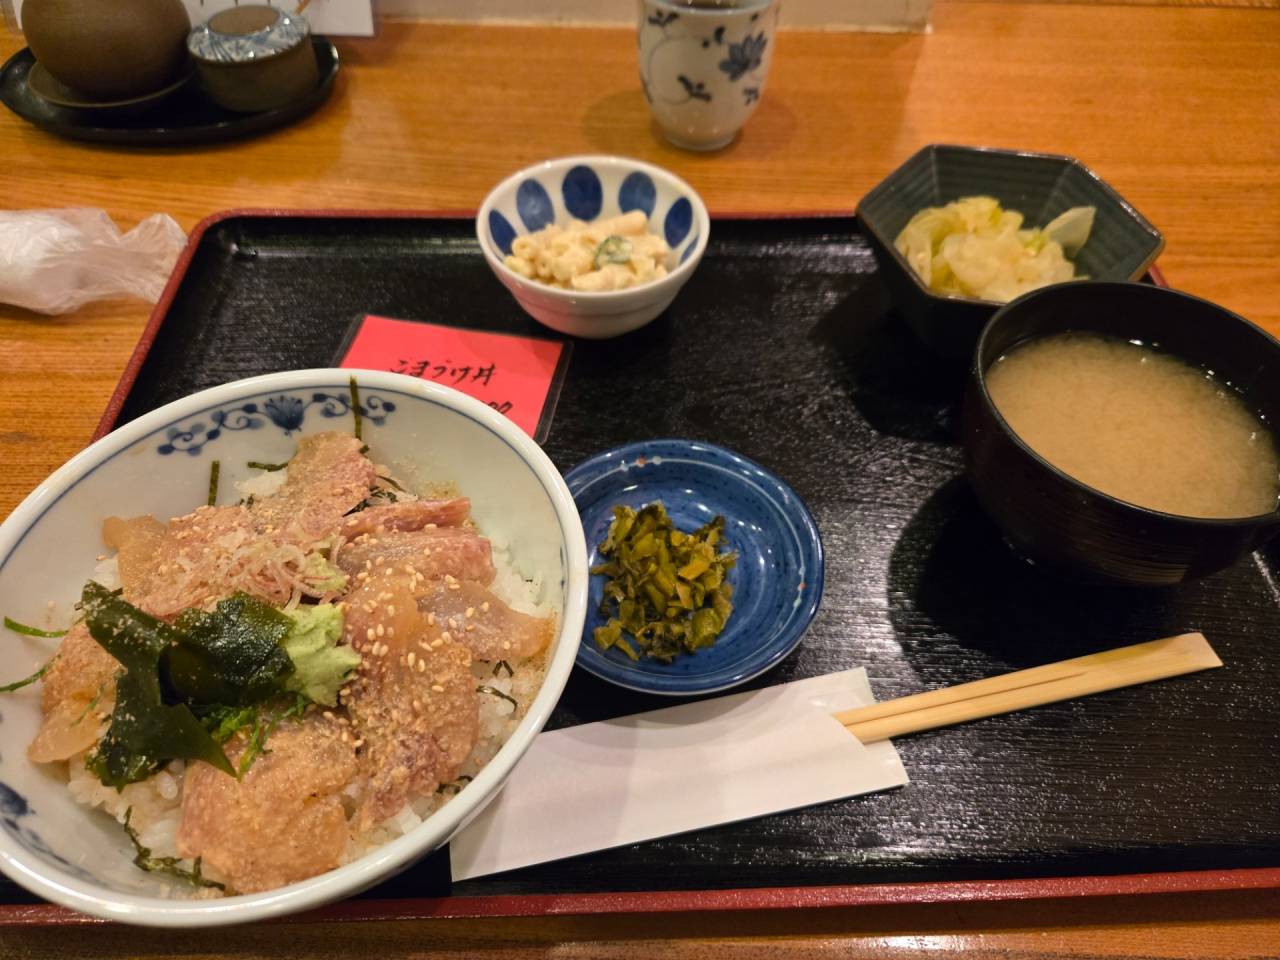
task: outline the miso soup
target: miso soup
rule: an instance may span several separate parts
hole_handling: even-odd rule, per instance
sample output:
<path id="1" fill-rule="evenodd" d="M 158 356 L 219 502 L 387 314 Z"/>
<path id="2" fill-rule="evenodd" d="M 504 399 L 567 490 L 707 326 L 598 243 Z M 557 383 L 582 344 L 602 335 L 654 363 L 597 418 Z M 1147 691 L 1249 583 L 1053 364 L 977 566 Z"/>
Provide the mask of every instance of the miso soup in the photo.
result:
<path id="1" fill-rule="evenodd" d="M 1274 510 L 1280 490 L 1280 462 L 1270 429 L 1250 411 L 1237 392 L 1183 361 L 1138 344 L 1092 334 L 1069 333 L 1027 342 L 999 358 L 986 373 L 986 386 L 996 408 L 1016 434 L 1040 456 L 1070 476 L 1102 492 L 1145 508 L 1191 517 L 1240 519 Z"/>

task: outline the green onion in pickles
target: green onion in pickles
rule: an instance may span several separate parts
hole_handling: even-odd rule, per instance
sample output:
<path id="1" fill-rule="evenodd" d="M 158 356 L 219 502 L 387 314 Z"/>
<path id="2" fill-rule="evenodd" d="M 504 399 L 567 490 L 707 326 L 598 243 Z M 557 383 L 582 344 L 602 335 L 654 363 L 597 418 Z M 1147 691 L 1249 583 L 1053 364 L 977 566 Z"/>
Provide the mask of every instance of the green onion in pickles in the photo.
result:
<path id="1" fill-rule="evenodd" d="M 614 518 L 599 551 L 606 561 L 592 568 L 592 573 L 606 575 L 601 612 L 610 618 L 607 624 L 594 630 L 594 640 L 603 649 L 617 648 L 636 661 L 642 654 L 668 663 L 678 655 L 712 645 L 723 630 L 732 611 L 732 588 L 725 577 L 736 561 L 736 553 L 719 549 L 723 544 L 724 517 L 718 516 L 691 534 L 677 530 L 660 502 L 651 503 L 637 511 L 625 506 L 614 507 Z"/>
<path id="2" fill-rule="evenodd" d="M 1070 208 L 1042 228 L 1023 228 L 1024 214 L 1003 208 L 993 197 L 967 197 L 940 207 L 928 207 L 915 214 L 895 239 L 895 247 L 906 257 L 912 269 L 936 293 L 1005 302 L 1031 290 L 1054 283 L 1083 278 L 1068 258 L 1077 255 L 1092 230 L 1095 208 L 1087 206 Z"/>

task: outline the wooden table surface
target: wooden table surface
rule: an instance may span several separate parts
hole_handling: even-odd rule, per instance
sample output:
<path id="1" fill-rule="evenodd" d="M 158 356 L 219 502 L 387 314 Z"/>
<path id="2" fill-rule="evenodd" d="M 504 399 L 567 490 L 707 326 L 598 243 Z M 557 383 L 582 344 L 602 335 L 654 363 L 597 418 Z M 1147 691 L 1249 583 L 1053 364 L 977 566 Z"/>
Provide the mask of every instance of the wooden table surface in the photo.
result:
<path id="1" fill-rule="evenodd" d="M 692 181 L 715 212 L 851 211 L 862 194 L 915 149 L 929 142 L 971 143 L 1059 152 L 1081 157 L 1165 232 L 1168 249 L 1159 261 L 1172 285 L 1220 302 L 1280 335 L 1280 15 L 1268 10 L 940 1 L 932 35 L 783 33 L 763 104 L 735 145 L 710 156 L 681 153 L 655 137 L 636 81 L 633 36 L 628 30 L 479 27 L 387 23 L 376 40 L 339 42 L 344 65 L 333 99 L 308 121 L 260 139 L 214 147 L 142 150 L 75 145 L 46 135 L 6 112 L 0 114 L 0 204 L 7 208 L 102 206 L 125 227 L 154 212 L 168 212 L 187 229 L 214 211 L 240 206 L 474 209 L 493 182 L 529 161 L 578 152 L 621 152 L 662 164 Z M 146 956 L 332 957 L 362 954 L 600 957 L 713 955 L 899 957 L 922 953 L 979 957 L 1272 957 L 1280 955 L 1280 893 L 1258 892 L 772 913 L 358 924 L 340 929 L 296 923 L 194 938 L 102 927 L 0 930 L 0 954 L 7 956 Z M 0 515 L 6 515 L 42 478 L 85 444 L 149 313 L 141 301 L 113 301 L 55 319 L 0 305 Z M 20 48 L 20 38 L 0 34 L 0 55 Z"/>

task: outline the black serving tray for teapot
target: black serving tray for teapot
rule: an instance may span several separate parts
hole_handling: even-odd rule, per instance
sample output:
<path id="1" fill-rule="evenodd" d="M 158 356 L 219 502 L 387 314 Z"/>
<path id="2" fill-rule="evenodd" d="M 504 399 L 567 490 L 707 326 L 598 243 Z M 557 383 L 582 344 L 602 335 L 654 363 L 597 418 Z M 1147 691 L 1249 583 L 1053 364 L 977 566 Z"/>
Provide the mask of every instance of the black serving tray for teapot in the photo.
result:
<path id="1" fill-rule="evenodd" d="M 444 851 L 328 914 L 337 917 L 733 908 L 1268 885 L 1280 887 L 1280 556 L 1265 550 L 1201 582 L 1163 591 L 1077 585 L 1055 580 L 1013 557 L 967 487 L 952 429 L 963 371 L 920 348 L 886 303 L 870 248 L 852 218 L 715 219 L 704 260 L 666 315 L 616 341 L 577 341 L 545 449 L 562 470 L 607 447 L 654 437 L 686 437 L 720 443 L 777 472 L 808 502 L 827 551 L 823 606 L 797 651 L 751 686 L 763 686 L 864 665 L 881 700 L 1189 630 L 1202 630 L 1226 664 L 1223 668 L 897 740 L 911 783 L 904 788 L 451 885 Z M 230 212 L 198 228 L 103 420 L 103 431 L 203 387 L 269 371 L 330 365 L 354 316 L 365 313 L 546 336 L 491 274 L 478 249 L 472 219 L 407 214 Z M 551 722 L 561 726 L 670 705 L 574 672 Z M 10 885 L 0 885 L 0 923 L 9 910 L 59 917 Z"/>
<path id="2" fill-rule="evenodd" d="M 317 109 L 330 95 L 339 69 L 339 53 L 331 40 L 318 36 L 311 39 L 318 69 L 316 85 L 282 107 L 253 114 L 224 109 L 204 95 L 195 76 L 172 93 L 140 110 L 135 104 L 111 109 L 84 109 L 70 107 L 44 99 L 27 81 L 36 60 L 28 47 L 18 51 L 0 69 L 0 101 L 17 115 L 45 131 L 74 140 L 136 146 L 167 146 L 220 142 L 260 134 L 299 120 Z"/>

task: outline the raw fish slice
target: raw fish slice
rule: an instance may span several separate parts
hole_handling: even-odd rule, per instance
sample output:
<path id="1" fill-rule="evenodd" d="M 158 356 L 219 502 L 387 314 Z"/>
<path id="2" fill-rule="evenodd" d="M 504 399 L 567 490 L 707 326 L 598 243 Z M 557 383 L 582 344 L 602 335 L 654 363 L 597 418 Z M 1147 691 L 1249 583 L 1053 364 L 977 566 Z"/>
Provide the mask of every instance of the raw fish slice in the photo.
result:
<path id="1" fill-rule="evenodd" d="M 311 596 L 322 596 L 328 575 L 308 569 L 307 558 L 327 543 L 298 542 L 290 531 L 260 532 L 250 511 L 240 504 L 217 507 L 202 506 L 156 530 L 146 517 L 125 521 L 110 517 L 104 524 L 103 536 L 108 545 L 117 549 L 125 598 L 155 616 L 170 617 L 192 606 L 207 606 L 239 589 L 279 607 L 290 600 L 295 591 Z"/>
<path id="2" fill-rule="evenodd" d="M 168 616 L 218 594 L 213 581 L 220 580 L 223 571 L 220 557 L 229 547 L 252 539 L 255 535 L 252 520 L 242 506 L 212 507 L 205 506 L 163 525 L 148 515 L 129 519 L 109 517 L 103 523 L 103 537 L 108 547 L 117 550 L 117 561 L 125 599 L 159 616 Z"/>
<path id="3" fill-rule="evenodd" d="M 102 736 L 114 705 L 115 679 L 122 667 L 90 634 L 86 625 L 82 622 L 74 625 L 62 639 L 58 652 L 44 676 L 42 687 L 42 708 L 45 716 L 41 727 L 28 747 L 28 757 L 32 762 L 43 763 L 64 760 L 94 745 Z"/>
<path id="4" fill-rule="evenodd" d="M 240 781 L 200 761 L 189 764 L 186 770 L 176 848 L 182 857 L 201 857 L 205 866 L 225 878 L 236 892 L 247 893 L 275 888 L 325 872 L 338 865 L 350 836 L 340 792 L 359 772 L 351 734 L 340 722 L 312 712 L 300 721 L 286 720 L 278 725 L 267 740 L 267 751 L 257 757 Z M 244 742 L 227 752 L 235 765 Z"/>
<path id="5" fill-rule="evenodd" d="M 423 577 L 430 579 L 451 575 L 460 579 L 471 579 L 486 583 L 492 582 L 496 574 L 493 566 L 489 541 L 468 529 L 457 527 L 442 527 L 434 529 L 377 535 L 364 534 L 339 548 L 336 563 L 340 570 L 359 580 L 361 573 L 383 572 L 389 567 L 402 572 L 408 564 Z"/>
<path id="6" fill-rule="evenodd" d="M 325 593 L 326 576 L 307 566 L 307 555 L 328 547 L 328 538 L 335 534 L 345 515 L 367 498 L 377 477 L 372 463 L 363 455 L 360 441 L 346 434 L 330 432 L 302 438 L 280 491 L 246 505 L 203 506 L 164 525 L 150 516 L 124 520 L 109 517 L 102 528 L 105 542 L 116 550 L 126 598 L 156 616 L 169 617 L 191 606 L 204 606 L 239 589 L 277 605 L 285 604 L 296 592 L 317 597 Z"/>
<path id="7" fill-rule="evenodd" d="M 363 660 L 342 701 L 362 744 L 361 763 L 369 781 L 357 823 L 358 832 L 370 828 L 398 812 L 412 795 L 430 795 L 444 782 L 454 779 L 477 740 L 479 720 L 475 680 L 470 673 L 471 655 L 465 647 L 438 636 L 429 641 L 426 620 L 418 611 L 412 592 L 420 577 L 400 573 L 370 577 L 346 599 L 345 640 L 362 654 Z"/>
<path id="8" fill-rule="evenodd" d="M 123 669 L 117 660 L 93 639 L 84 623 L 77 623 L 63 637 L 58 652 L 43 679 L 42 706 L 45 716 L 42 726 L 28 748 L 28 758 L 34 762 L 43 763 L 64 760 L 95 745 L 105 731 L 114 704 L 116 675 Z"/>
<path id="9" fill-rule="evenodd" d="M 28 759 L 35 763 L 46 763 L 66 760 L 95 746 L 107 731 L 114 706 L 115 683 L 111 679 L 96 702 L 90 697 L 72 696 L 60 702 L 46 715 L 41 727 L 27 749 Z"/>
<path id="10" fill-rule="evenodd" d="M 298 542 L 320 539 L 334 532 L 344 516 L 368 497 L 377 478 L 374 466 L 362 452 L 362 442 L 349 434 L 327 432 L 303 438 L 294 457 L 289 461 L 286 481 L 278 492 L 254 502 L 250 510 L 257 525 L 264 532 L 282 531 Z"/>
<path id="11" fill-rule="evenodd" d="M 372 506 L 353 514 L 341 523 L 340 532 L 350 540 L 362 534 L 381 534 L 389 532 L 403 532 L 420 530 L 431 524 L 440 527 L 455 526 L 464 522 L 469 517 L 470 503 L 468 498 L 459 497 L 450 499 L 432 500 L 417 500 Z"/>
<path id="12" fill-rule="evenodd" d="M 418 607 L 423 612 L 432 614 L 437 629 L 448 631 L 453 639 L 466 646 L 477 660 L 491 661 L 524 659 L 544 649 L 552 638 L 554 625 L 552 617 L 536 617 L 515 611 L 482 585 L 471 581 L 441 579 L 429 582 L 416 592 Z"/>
<path id="13" fill-rule="evenodd" d="M 114 678 L 122 668 L 119 662 L 92 638 L 86 625 L 81 622 L 74 625 L 62 639 L 56 657 L 43 677 L 42 690 L 42 707 L 47 714 L 65 700 L 75 699 L 87 704 L 110 684 L 114 688 Z"/>
<path id="14" fill-rule="evenodd" d="M 167 538 L 168 526 L 154 517 L 147 515 L 128 519 L 109 517 L 103 522 L 103 539 L 108 546 L 117 551 L 118 573 L 127 598 L 131 599 L 150 592 Z M 176 546 L 169 553 L 176 554 Z"/>

